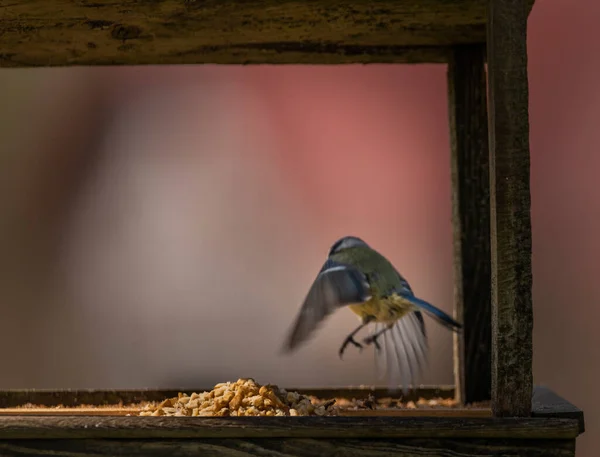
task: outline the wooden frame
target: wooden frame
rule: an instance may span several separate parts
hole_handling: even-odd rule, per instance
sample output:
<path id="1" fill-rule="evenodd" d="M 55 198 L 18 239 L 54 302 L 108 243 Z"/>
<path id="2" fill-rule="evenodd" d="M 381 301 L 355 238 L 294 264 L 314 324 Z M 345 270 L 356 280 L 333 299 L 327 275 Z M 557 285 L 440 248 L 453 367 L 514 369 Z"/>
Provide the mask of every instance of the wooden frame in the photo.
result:
<path id="1" fill-rule="evenodd" d="M 496 415 L 528 416 L 530 412 L 533 383 L 532 368 L 532 338 L 533 316 L 531 258 L 532 251 L 530 201 L 530 170 L 527 61 L 527 20 L 532 6 L 521 0 L 489 0 L 487 44 L 489 99 L 490 176 L 492 297 L 492 394 L 493 408 Z"/>
<path id="2" fill-rule="evenodd" d="M 448 66 L 449 120 L 451 136 L 451 166 L 454 238 L 455 316 L 464 323 L 463 332 L 454 334 L 454 344 L 455 380 L 457 399 L 465 403 L 478 402 L 491 399 L 491 341 L 492 310 L 491 305 L 490 203 L 490 188 L 487 117 L 487 93 L 485 67 L 485 45 L 464 45 L 455 47 Z"/>
<path id="3" fill-rule="evenodd" d="M 115 442 L 94 440 L 117 436 L 128 455 L 136 455 L 133 438 L 163 438 L 151 455 L 167 455 L 176 447 L 184 456 L 212 445 L 217 455 L 269 454 L 269 450 L 287 449 L 291 455 L 330 455 L 341 445 L 347 455 L 368 455 L 409 454 L 419 448 L 423 455 L 447 455 L 445 448 L 473 456 L 485 446 L 486 454 L 574 456 L 575 437 L 582 431 L 582 412 L 545 390 L 532 390 L 532 301 L 527 54 L 527 20 L 534 0 L 155 0 L 14 0 L 0 6 L 0 67 L 226 63 L 230 64 L 291 63 L 333 64 L 348 63 L 448 63 L 449 114 L 452 143 L 451 163 L 455 252 L 455 316 L 464 323 L 465 333 L 455 339 L 456 396 L 465 403 L 491 399 L 493 417 L 487 418 L 307 418 L 260 418 L 255 422 L 215 419 L 199 422 L 149 418 L 80 419 L 72 423 L 53 418 L 0 417 L 0 438 L 83 438 L 47 448 L 77 452 L 115 452 Z M 45 444 L 3 441 L 0 446 L 6 455 L 16 455 L 16 447 L 32 454 Z M 173 444 L 170 438 L 228 438 L 232 444 Z M 380 437 L 368 449 L 355 443 L 362 437 Z M 266 435 L 283 438 L 278 444 L 264 444 Z M 0 397 L 16 399 L 13 392 Z"/>
<path id="4" fill-rule="evenodd" d="M 23 456 L 65 452 L 90 455 L 168 456 L 175 452 L 179 455 L 192 456 L 204 451 L 217 456 L 271 455 L 275 452 L 301 456 L 314 455 L 327 457 L 336 455 L 365 456 L 410 455 L 447 456 L 449 452 L 466 456 L 477 455 L 574 456 L 575 439 L 583 430 L 583 412 L 545 388 L 537 388 L 532 402 L 533 418 L 498 418 L 482 415 L 467 416 L 462 409 L 449 416 L 433 409 L 422 415 L 391 414 L 380 416 L 354 414 L 350 417 L 240 417 L 218 418 L 196 417 L 131 417 L 110 415 L 88 411 L 83 415 L 77 415 L 63 408 L 39 413 L 32 410 L 25 414 L 5 409 L 29 403 L 53 406 L 103 405 L 120 402 L 158 401 L 177 395 L 177 390 L 103 391 L 10 391 L 0 393 L 0 454 Z M 322 397 L 365 398 L 369 395 L 386 396 L 386 389 L 292 389 L 302 393 Z M 454 395 L 452 388 L 432 388 L 419 391 L 421 397 L 450 397 Z M 192 389 L 198 392 L 211 389 Z"/>
<path id="5" fill-rule="evenodd" d="M 369 0 L 306 0 L 301 2 L 289 0 L 172 0 L 150 1 L 121 0 L 117 2 L 106 0 L 12 0 L 0 8 L 0 66 L 34 66 L 223 63 L 234 64 L 257 63 L 373 63 L 446 62 L 452 45 L 485 42 L 486 6 L 482 0 L 388 0 L 373 2 Z"/>

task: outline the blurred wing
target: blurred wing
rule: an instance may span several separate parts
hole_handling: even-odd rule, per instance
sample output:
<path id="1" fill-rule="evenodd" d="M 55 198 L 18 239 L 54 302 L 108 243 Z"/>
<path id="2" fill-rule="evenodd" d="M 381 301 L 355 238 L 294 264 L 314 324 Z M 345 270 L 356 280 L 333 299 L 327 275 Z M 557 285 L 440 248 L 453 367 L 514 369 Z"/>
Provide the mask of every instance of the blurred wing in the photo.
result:
<path id="1" fill-rule="evenodd" d="M 400 384 L 405 395 L 408 391 L 409 386 L 416 387 L 427 363 L 427 339 L 422 314 L 417 311 L 408 314 L 397 321 L 391 329 L 383 333 L 380 343 L 381 349 L 376 351 L 376 365 L 379 378 L 386 377 L 390 390 L 395 391 Z M 381 331 L 386 325 L 377 323 L 373 332 Z"/>
<path id="2" fill-rule="evenodd" d="M 284 352 L 289 352 L 297 348 L 299 344 L 307 340 L 312 333 L 324 319 L 340 307 L 356 303 L 362 303 L 370 298 L 370 287 L 364 275 L 358 270 L 351 266 L 328 260 L 324 265 L 311 287 L 297 317 L 290 334 L 283 348 Z"/>

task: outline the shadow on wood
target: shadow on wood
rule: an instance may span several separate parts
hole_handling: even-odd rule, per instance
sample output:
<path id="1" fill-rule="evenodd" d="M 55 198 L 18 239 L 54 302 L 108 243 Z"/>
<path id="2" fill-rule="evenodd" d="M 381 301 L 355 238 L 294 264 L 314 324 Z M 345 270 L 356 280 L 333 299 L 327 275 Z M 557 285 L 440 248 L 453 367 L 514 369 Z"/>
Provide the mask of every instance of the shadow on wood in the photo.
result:
<path id="1" fill-rule="evenodd" d="M 454 245 L 454 271 L 455 279 L 454 298 L 456 319 L 463 324 L 463 332 L 454 334 L 455 384 L 457 388 L 457 400 L 465 404 L 491 400 L 491 274 L 490 247 L 490 191 L 487 100 L 487 85 L 485 69 L 485 45 L 455 46 L 448 68 L 448 97 L 451 140 L 451 163 Z"/>

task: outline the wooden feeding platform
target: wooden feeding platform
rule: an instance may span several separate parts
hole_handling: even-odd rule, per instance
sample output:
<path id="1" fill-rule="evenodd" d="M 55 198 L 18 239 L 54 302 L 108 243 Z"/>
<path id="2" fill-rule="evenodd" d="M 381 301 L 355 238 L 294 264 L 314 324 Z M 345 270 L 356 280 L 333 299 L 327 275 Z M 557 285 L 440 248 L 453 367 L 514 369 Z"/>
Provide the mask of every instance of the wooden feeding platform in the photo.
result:
<path id="1" fill-rule="evenodd" d="M 146 405 L 181 395 L 177 390 L 102 391 L 9 391 L 0 393 L 0 456 L 51 455 L 126 455 L 135 456 L 200 455 L 204 452 L 217 456 L 272 455 L 344 455 L 355 456 L 416 455 L 444 456 L 453 455 L 497 455 L 562 456 L 573 455 L 576 436 L 583 431 L 583 413 L 545 388 L 536 388 L 532 404 L 532 416 L 525 418 L 494 418 L 489 405 L 463 407 L 455 402 L 455 391 L 450 387 L 420 388 L 403 400 L 403 407 L 389 405 L 387 389 L 369 388 L 341 389 L 288 389 L 324 401 L 335 399 L 343 405 L 335 416 L 265 417 L 157 417 L 139 416 Z M 196 393 L 211 389 L 191 389 Z M 416 406 L 407 408 L 412 401 Z"/>
<path id="2" fill-rule="evenodd" d="M 576 437 L 583 432 L 583 413 L 545 388 L 533 388 L 532 301 L 529 127 L 527 63 L 527 22 L 534 0 L 8 0 L 0 2 L 0 67 L 172 64 L 247 64 L 440 63 L 448 66 L 448 93 L 451 140 L 450 169 L 452 179 L 455 273 L 454 316 L 465 328 L 454 340 L 455 389 L 436 389 L 459 406 L 430 408 L 382 407 L 339 410 L 337 415 L 286 417 L 150 417 L 131 415 L 113 405 L 159 401 L 173 393 L 162 391 L 112 392 L 1 392 L 0 443 L 1 455 L 111 455 L 334 456 L 501 456 L 574 456 Z M 357 398 L 361 395 L 383 395 L 380 391 L 320 390 L 317 398 Z M 415 404 L 431 395 L 431 388 L 416 392 Z M 28 403 L 51 408 L 22 407 Z"/>

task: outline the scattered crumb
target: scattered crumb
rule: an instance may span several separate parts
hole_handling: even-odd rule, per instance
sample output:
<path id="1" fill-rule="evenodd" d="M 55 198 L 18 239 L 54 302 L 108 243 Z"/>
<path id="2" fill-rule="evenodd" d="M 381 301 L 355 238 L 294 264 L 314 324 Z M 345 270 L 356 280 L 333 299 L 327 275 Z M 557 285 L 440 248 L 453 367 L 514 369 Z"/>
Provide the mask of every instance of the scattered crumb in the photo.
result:
<path id="1" fill-rule="evenodd" d="M 373 410 L 390 409 L 424 409 L 455 408 L 462 407 L 453 399 L 437 398 L 429 399 L 419 398 L 417 402 L 412 401 L 402 402 L 401 400 L 388 397 L 376 399 L 373 395 L 369 395 L 366 399 L 359 399 L 335 398 L 336 404 L 340 409 L 349 410 L 360 410 L 369 409 Z"/>

